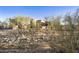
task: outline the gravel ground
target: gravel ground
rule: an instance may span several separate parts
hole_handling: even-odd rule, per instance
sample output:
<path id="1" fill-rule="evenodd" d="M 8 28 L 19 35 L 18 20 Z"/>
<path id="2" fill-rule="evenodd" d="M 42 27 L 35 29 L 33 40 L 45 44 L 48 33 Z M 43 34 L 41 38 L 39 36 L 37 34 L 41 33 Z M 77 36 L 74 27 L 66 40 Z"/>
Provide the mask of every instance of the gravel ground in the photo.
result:
<path id="1" fill-rule="evenodd" d="M 2 30 L 4 31 L 0 31 L 0 53 L 51 53 L 54 52 L 52 53 L 66 52 L 64 53 L 71 52 L 79 52 L 79 37 L 75 36 L 76 37 L 73 36 L 71 37 L 67 36 L 69 37 L 62 36 L 62 34 L 59 35 L 57 34 L 54 36 L 53 32 L 47 32 L 49 31 L 44 32 L 40 32 L 33 30 L 28 31 L 30 30 Z"/>
<path id="2" fill-rule="evenodd" d="M 38 33 L 33 31 L 31 32 L 31 31 L 27 31 L 27 30 L 25 31 L 23 30 L 23 31 L 22 30 L 4 30 L 4 31 L 0 31 L 0 52 L 19 52 L 20 53 L 20 52 L 50 52 L 45 50 L 50 50 L 52 48 L 49 46 L 46 47 L 46 46 L 43 48 L 41 44 L 43 43 L 44 46 L 44 42 L 47 42 L 50 41 L 51 37 L 49 36 L 49 37 L 47 37 L 47 34 L 44 34 L 44 33 Z M 41 49 L 39 50 L 39 49 Z M 36 51 L 36 50 L 38 50 Z M 46 44 L 46 43 L 45 43 Z M 45 48 L 45 49 L 44 48 Z M 44 49 L 44 50 L 43 49 Z"/>

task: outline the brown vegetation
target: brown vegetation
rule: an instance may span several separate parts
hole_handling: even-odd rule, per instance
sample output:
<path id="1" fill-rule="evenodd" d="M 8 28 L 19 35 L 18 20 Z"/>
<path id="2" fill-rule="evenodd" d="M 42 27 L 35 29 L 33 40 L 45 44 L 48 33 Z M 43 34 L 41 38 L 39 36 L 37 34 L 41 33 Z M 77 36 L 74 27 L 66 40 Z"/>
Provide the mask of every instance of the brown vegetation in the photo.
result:
<path id="1" fill-rule="evenodd" d="M 79 27 L 78 29 L 79 25 L 79 14 L 78 9 L 72 17 L 71 15 L 73 14 L 66 14 L 63 21 L 64 23 L 64 25 L 62 25 L 60 20 L 61 20 L 62 17 L 59 16 L 55 17 L 49 17 L 45 18 L 45 21 L 44 22 L 40 22 L 42 21 L 40 20 L 35 21 L 34 19 L 27 17 L 20 17 L 10 18 L 9 20 L 9 24 L 6 24 L 8 26 L 4 26 L 6 25 L 4 24 L 1 24 L 0 27 L 0 52 L 51 52 L 49 53 L 54 52 L 54 53 L 58 52 L 56 53 L 63 52 L 67 53 L 70 52 L 79 52 Z M 13 30 L 14 29 L 16 30 Z"/>

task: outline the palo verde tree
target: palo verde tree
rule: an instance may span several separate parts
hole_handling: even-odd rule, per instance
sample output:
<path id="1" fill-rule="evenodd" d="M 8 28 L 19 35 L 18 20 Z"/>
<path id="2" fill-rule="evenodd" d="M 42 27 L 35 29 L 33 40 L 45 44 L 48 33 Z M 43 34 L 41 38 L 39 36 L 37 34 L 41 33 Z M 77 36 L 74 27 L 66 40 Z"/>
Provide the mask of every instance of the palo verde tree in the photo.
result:
<path id="1" fill-rule="evenodd" d="M 30 24 L 30 22 L 31 18 L 27 17 L 17 16 L 19 17 L 10 18 L 9 21 L 11 26 L 13 27 L 17 25 L 19 29 L 25 28 L 23 27 L 26 26 Z"/>
<path id="2" fill-rule="evenodd" d="M 74 26 L 72 16 L 69 14 L 71 13 L 65 15 L 64 23 L 65 21 L 65 26 L 67 26 L 66 30 L 73 31 L 74 30 Z"/>
<path id="3" fill-rule="evenodd" d="M 62 30 L 62 27 L 60 21 L 61 17 L 57 16 L 58 17 L 53 17 L 50 21 L 50 23 L 52 27 L 53 30 Z"/>

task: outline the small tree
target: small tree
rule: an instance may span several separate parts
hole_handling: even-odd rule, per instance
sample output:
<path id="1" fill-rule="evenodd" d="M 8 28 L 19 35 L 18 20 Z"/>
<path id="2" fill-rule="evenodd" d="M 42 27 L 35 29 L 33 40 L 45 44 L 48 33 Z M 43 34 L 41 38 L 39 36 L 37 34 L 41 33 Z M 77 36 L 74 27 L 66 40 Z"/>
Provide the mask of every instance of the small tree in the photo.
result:
<path id="1" fill-rule="evenodd" d="M 52 29 L 57 30 L 62 30 L 62 27 L 60 21 L 61 17 L 53 17 L 51 21 L 50 21 L 52 28 Z"/>

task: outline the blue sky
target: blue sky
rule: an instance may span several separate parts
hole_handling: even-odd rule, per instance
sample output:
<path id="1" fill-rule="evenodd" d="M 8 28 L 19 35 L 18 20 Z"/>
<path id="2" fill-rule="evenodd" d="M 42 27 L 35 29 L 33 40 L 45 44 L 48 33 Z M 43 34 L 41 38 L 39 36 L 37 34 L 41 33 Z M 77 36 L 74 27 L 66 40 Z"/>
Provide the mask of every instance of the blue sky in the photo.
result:
<path id="1" fill-rule="evenodd" d="M 0 6 L 0 20 L 5 20 L 3 19 L 15 16 L 28 16 L 32 17 L 36 19 L 41 19 L 48 16 L 52 16 L 63 15 L 67 12 L 74 12 L 77 8 L 78 10 L 79 6 Z"/>

